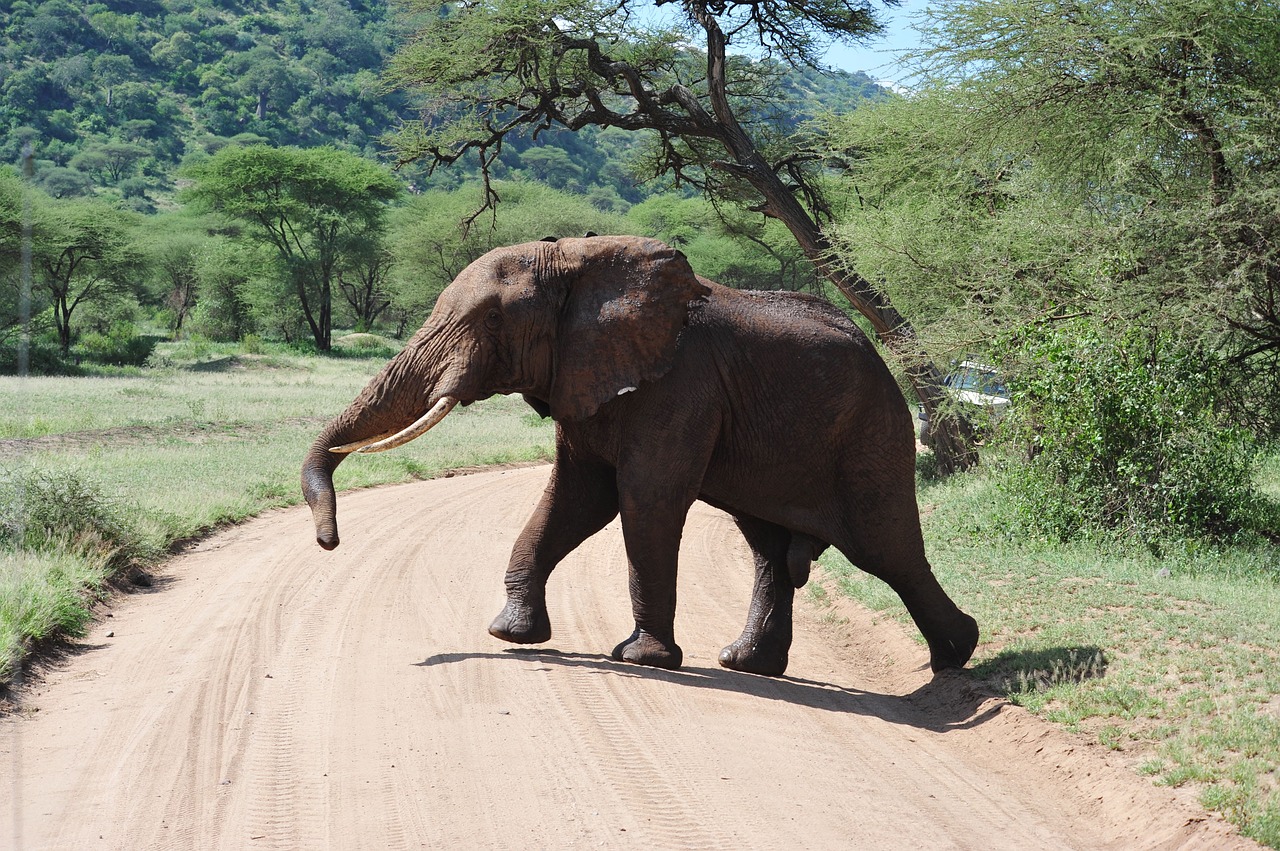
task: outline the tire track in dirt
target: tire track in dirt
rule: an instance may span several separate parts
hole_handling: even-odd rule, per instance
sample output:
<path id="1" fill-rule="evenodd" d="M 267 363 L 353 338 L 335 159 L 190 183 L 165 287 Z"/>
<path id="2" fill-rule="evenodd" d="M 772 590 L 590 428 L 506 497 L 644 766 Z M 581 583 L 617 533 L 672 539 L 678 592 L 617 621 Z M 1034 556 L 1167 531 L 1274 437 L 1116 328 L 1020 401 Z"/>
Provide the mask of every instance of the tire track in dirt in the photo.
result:
<path id="1" fill-rule="evenodd" d="M 345 543 L 331 554 L 316 548 L 306 508 L 278 511 L 210 540 L 171 562 L 155 591 L 122 598 L 71 657 L 50 665 L 23 694 L 23 710 L 0 720 L 0 788 L 15 790 L 15 806 L 0 808 L 0 846 L 38 849 L 445 848 L 649 847 L 654 848 L 1250 848 L 1170 790 L 1155 789 L 1087 747 L 1007 704 L 975 693 L 964 676 L 928 677 L 925 648 L 899 627 L 845 602 L 826 612 L 801 602 L 788 678 L 770 679 L 724 671 L 715 655 L 742 630 L 752 573 L 745 546 L 729 518 L 699 504 L 692 510 L 682 549 L 677 636 L 686 653 L 686 668 L 670 673 L 614 663 L 607 653 L 631 628 L 625 554 L 616 521 L 564 561 L 547 586 L 554 637 L 539 648 L 515 648 L 488 637 L 485 626 L 503 604 L 502 574 L 510 548 L 547 479 L 546 467 L 488 473 L 343 495 L 338 502 Z"/>

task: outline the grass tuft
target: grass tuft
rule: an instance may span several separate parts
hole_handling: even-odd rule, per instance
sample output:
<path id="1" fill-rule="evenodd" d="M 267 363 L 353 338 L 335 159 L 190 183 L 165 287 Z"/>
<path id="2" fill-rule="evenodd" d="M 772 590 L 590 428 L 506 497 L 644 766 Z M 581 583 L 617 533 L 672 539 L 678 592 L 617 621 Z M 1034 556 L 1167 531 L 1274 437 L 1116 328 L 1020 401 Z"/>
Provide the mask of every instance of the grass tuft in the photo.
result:
<path id="1" fill-rule="evenodd" d="M 12 551 L 0 550 L 0 683 L 8 681 L 16 674 L 25 654 L 33 644 L 59 636 L 79 636 L 90 619 L 90 606 L 99 596 L 110 571 L 110 551 L 89 549 L 74 543 L 64 549 L 50 548 L 40 550 Z"/>

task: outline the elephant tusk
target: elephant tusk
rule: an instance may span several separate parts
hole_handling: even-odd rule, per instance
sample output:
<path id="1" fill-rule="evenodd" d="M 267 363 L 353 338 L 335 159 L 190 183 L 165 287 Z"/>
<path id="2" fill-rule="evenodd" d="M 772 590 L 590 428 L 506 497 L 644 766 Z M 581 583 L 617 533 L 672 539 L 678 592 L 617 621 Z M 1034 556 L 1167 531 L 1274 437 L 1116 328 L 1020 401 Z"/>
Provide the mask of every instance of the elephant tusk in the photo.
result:
<path id="1" fill-rule="evenodd" d="M 329 448 L 328 451 L 336 454 L 347 454 L 358 450 L 363 447 L 376 443 L 392 436 L 395 432 L 387 432 L 376 436 L 353 442 Z"/>
<path id="2" fill-rule="evenodd" d="M 329 452 L 343 454 L 352 452 L 369 453 L 380 452 L 395 448 L 411 441 L 425 433 L 440 422 L 458 404 L 458 400 L 449 396 L 444 396 L 425 414 L 418 420 L 400 432 L 354 442 L 335 447 L 330 447 Z"/>

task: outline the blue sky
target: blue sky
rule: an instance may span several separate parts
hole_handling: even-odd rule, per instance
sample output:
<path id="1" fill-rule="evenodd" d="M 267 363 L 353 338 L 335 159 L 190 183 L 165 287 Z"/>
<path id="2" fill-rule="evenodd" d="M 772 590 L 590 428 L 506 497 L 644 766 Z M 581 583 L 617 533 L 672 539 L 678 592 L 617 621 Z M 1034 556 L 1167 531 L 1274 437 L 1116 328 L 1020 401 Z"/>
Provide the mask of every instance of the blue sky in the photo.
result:
<path id="1" fill-rule="evenodd" d="M 915 48 L 918 43 L 918 36 L 910 27 L 912 16 L 919 14 L 928 4 L 928 0 L 904 0 L 899 7 L 886 7 L 876 4 L 876 10 L 880 19 L 886 26 L 885 33 L 864 45 L 852 46 L 836 44 L 826 54 L 826 61 L 834 67 L 848 71 L 863 71 L 874 79 L 896 81 L 904 74 L 894 62 L 894 52 Z"/>
<path id="2" fill-rule="evenodd" d="M 885 6 L 881 0 L 872 0 L 875 12 L 886 28 L 882 34 L 864 44 L 852 46 L 840 44 L 833 45 L 825 55 L 826 62 L 833 67 L 848 71 L 862 71 L 878 81 L 898 82 L 907 75 L 894 61 L 895 53 L 917 47 L 919 37 L 911 28 L 911 18 L 929 6 L 930 0 L 902 0 L 897 7 Z M 654 24 L 667 23 L 677 14 L 671 7 L 639 6 L 641 22 Z M 737 44 L 731 50 L 742 49 Z"/>

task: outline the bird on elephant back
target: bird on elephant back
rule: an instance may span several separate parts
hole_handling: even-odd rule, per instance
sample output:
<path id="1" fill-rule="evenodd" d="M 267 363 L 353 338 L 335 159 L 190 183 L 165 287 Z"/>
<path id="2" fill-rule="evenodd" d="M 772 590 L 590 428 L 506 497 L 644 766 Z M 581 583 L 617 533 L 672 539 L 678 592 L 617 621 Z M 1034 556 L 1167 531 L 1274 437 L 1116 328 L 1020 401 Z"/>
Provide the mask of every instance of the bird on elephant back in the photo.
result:
<path id="1" fill-rule="evenodd" d="M 699 499 L 732 515 L 754 555 L 755 580 L 745 629 L 718 657 L 730 669 L 774 676 L 785 673 L 791 641 L 793 593 L 807 581 L 811 560 L 832 545 L 858 567 L 886 582 L 899 595 L 928 643 L 933 671 L 965 665 L 978 641 L 978 625 L 946 595 L 926 559 L 915 493 L 912 419 L 898 385 L 866 336 L 830 303 L 801 293 L 737 291 L 697 276 L 681 252 L 650 238 L 591 235 L 497 248 L 467 266 L 441 295 L 430 317 L 407 345 L 319 435 L 303 462 L 302 487 L 314 517 L 318 544 L 329 550 L 339 545 L 332 472 L 349 453 L 387 450 L 422 435 L 458 405 L 518 392 L 538 413 L 556 420 L 556 455 L 546 490 L 513 547 L 505 578 L 507 601 L 488 629 L 496 638 L 523 644 L 546 642 L 553 633 L 544 595 L 547 578 L 565 556 L 620 514 L 635 630 L 612 650 L 614 659 L 664 668 L 679 668 L 683 656 L 674 634 L 678 550 L 687 511 Z"/>

